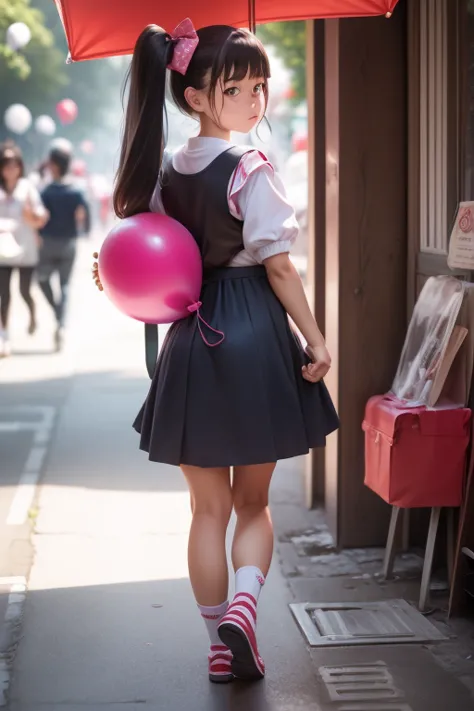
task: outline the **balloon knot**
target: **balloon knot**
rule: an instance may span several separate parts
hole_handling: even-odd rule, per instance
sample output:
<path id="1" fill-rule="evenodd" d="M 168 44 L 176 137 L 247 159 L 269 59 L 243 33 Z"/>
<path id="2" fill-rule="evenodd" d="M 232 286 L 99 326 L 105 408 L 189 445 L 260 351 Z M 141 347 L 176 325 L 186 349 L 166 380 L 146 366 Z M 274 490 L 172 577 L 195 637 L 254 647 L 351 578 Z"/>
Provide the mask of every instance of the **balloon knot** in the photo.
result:
<path id="1" fill-rule="evenodd" d="M 190 313 L 193 313 L 199 310 L 199 309 L 202 305 L 202 302 L 198 301 L 187 307 L 187 308 Z"/>

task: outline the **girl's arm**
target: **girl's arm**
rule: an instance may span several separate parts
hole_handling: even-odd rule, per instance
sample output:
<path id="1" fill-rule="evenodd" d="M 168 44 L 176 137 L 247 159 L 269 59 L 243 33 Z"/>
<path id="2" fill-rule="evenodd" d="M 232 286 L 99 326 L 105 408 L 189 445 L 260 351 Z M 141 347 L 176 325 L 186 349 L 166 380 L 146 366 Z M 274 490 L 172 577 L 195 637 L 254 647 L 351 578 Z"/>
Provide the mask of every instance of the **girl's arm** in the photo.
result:
<path id="1" fill-rule="evenodd" d="M 49 213 L 46 209 L 36 188 L 31 183 L 28 187 L 28 192 L 23 209 L 22 215 L 24 222 L 34 229 L 40 229 L 45 226 L 49 219 Z"/>
<path id="2" fill-rule="evenodd" d="M 264 261 L 268 277 L 273 290 L 300 331 L 309 345 L 314 347 L 325 346 L 325 341 L 311 312 L 300 276 L 290 259 L 288 253 L 275 255 Z"/>
<path id="3" fill-rule="evenodd" d="M 316 382 L 322 378 L 329 371 L 331 360 L 325 341 L 311 312 L 300 276 L 290 260 L 288 253 L 280 253 L 263 261 L 271 287 L 288 314 L 301 332 L 307 342 L 307 353 L 311 358 L 313 363 L 303 369 L 303 375 L 309 380 Z"/>
<path id="4" fill-rule="evenodd" d="M 49 214 L 39 216 L 26 207 L 23 212 L 23 216 L 24 222 L 34 229 L 39 229 L 43 228 L 48 221 L 49 217 Z"/>
<path id="5" fill-rule="evenodd" d="M 306 352 L 313 362 L 303 367 L 302 374 L 305 379 L 315 383 L 329 371 L 331 359 L 323 338 L 309 307 L 301 280 L 289 257 L 289 250 L 298 232 L 298 226 L 293 209 L 285 195 L 284 187 L 280 179 L 264 156 L 257 151 L 252 151 L 242 158 L 231 181 L 229 191 L 229 206 L 231 213 L 238 219 L 243 219 L 243 239 L 245 248 L 254 256 L 257 262 L 264 264 L 273 290 L 287 312 L 303 335 L 307 342 Z"/>

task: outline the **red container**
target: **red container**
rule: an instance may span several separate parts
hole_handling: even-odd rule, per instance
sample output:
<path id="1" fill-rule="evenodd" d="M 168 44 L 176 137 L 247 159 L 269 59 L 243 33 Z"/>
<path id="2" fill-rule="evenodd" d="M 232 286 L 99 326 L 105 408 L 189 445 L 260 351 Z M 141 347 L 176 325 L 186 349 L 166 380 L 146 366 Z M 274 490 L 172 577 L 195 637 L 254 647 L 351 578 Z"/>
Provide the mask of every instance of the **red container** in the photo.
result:
<path id="1" fill-rule="evenodd" d="M 365 484 L 388 503 L 404 508 L 425 507 L 455 507 L 461 505 L 467 446 L 469 442 L 471 410 L 466 408 L 443 410 L 429 410 L 424 407 L 408 408 L 399 401 L 388 396 L 375 396 L 367 402 L 363 427 L 365 434 Z"/>

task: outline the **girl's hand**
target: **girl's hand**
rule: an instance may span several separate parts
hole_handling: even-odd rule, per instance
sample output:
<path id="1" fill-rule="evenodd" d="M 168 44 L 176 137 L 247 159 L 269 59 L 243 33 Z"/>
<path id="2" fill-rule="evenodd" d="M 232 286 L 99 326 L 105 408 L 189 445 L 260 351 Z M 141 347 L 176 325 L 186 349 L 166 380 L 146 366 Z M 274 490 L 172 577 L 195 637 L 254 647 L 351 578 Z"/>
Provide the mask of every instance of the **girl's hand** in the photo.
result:
<path id="1" fill-rule="evenodd" d="M 41 229 L 49 220 L 50 216 L 48 212 L 44 209 L 39 212 L 35 209 L 32 202 L 30 197 L 28 196 L 24 204 L 22 212 L 22 218 L 25 223 L 34 229 Z"/>
<path id="2" fill-rule="evenodd" d="M 320 381 L 326 375 L 330 368 L 331 364 L 331 357 L 325 345 L 313 346 L 308 345 L 306 348 L 306 352 L 313 362 L 302 367 L 302 372 L 303 378 L 310 382 L 315 383 Z"/>
<path id="3" fill-rule="evenodd" d="M 97 287 L 99 291 L 103 291 L 103 285 L 102 285 L 100 280 L 98 262 L 94 261 L 92 269 L 93 278 Z M 93 257 L 96 261 L 100 255 L 96 252 L 93 253 Z"/>
<path id="4" fill-rule="evenodd" d="M 30 226 L 33 226 L 35 222 L 35 214 L 33 210 L 30 198 L 28 197 L 25 202 L 22 213 L 23 220 Z"/>

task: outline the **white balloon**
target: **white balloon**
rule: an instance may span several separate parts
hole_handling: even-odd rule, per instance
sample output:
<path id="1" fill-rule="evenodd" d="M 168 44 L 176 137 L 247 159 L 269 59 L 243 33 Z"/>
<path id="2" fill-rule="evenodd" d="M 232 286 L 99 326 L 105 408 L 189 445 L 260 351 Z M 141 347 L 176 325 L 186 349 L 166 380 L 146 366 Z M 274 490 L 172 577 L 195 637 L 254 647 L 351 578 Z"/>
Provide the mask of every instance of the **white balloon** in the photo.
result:
<path id="1" fill-rule="evenodd" d="M 13 104 L 5 111 L 4 120 L 6 127 L 11 131 L 18 134 L 23 134 L 30 128 L 32 121 L 32 117 L 31 113 L 27 107 L 21 104 Z"/>
<path id="2" fill-rule="evenodd" d="M 27 45 L 31 38 L 31 32 L 28 26 L 22 22 L 16 22 L 8 27 L 6 35 L 7 44 L 11 49 L 15 51 Z"/>
<path id="3" fill-rule="evenodd" d="M 50 145 L 50 149 L 54 149 L 56 148 L 64 152 L 71 154 L 73 153 L 73 145 L 67 138 L 58 137 L 52 141 Z"/>
<path id="4" fill-rule="evenodd" d="M 35 128 L 37 132 L 43 135 L 48 136 L 52 136 L 56 131 L 56 125 L 54 120 L 50 116 L 46 115 L 41 115 L 36 118 L 35 123 Z"/>

